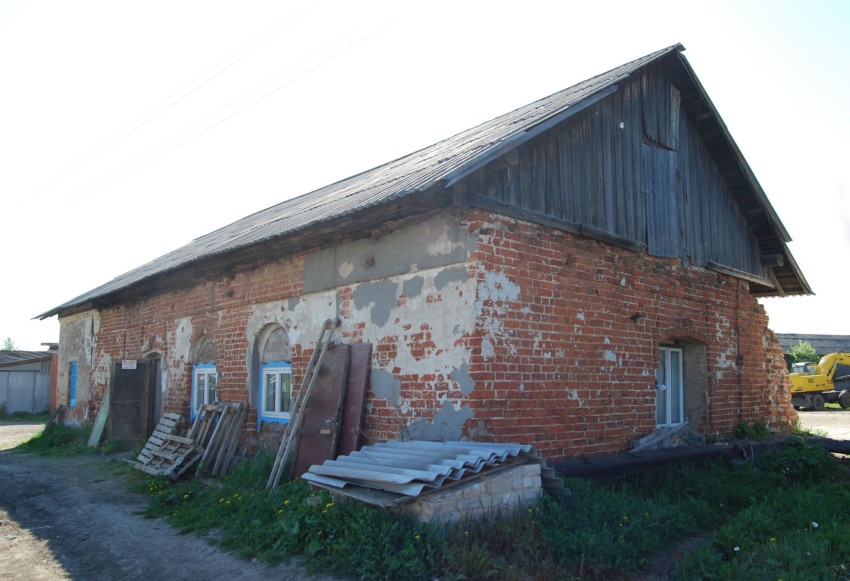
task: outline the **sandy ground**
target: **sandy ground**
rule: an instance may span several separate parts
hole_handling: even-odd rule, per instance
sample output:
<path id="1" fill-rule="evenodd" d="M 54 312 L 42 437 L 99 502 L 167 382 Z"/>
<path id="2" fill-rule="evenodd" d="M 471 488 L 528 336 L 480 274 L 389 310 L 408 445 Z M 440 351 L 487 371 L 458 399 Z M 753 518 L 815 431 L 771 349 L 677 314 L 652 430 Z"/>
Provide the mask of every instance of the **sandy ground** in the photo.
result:
<path id="1" fill-rule="evenodd" d="M 850 409 L 826 409 L 820 412 L 812 411 L 799 411 L 800 426 L 816 434 L 821 435 L 838 440 L 850 440 Z"/>
<path id="2" fill-rule="evenodd" d="M 308 575 L 302 567 L 283 565 L 272 569 L 257 561 L 245 561 L 216 549 L 194 535 L 179 535 L 161 520 L 150 520 L 137 515 L 146 505 L 146 497 L 129 492 L 123 478 L 110 471 L 108 461 L 100 457 L 82 456 L 69 458 L 41 457 L 8 449 L 39 429 L 40 425 L 0 424 L 0 579 L 52 580 L 57 579 L 106 580 L 165 579 L 173 580 L 208 579 L 273 579 L 326 580 L 330 578 Z"/>

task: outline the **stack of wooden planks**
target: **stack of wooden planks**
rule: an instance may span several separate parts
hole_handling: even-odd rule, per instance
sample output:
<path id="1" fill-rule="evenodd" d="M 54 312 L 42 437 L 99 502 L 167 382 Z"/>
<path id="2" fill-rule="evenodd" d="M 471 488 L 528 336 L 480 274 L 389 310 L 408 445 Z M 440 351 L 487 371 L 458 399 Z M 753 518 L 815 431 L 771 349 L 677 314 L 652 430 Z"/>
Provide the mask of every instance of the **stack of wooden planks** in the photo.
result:
<path id="1" fill-rule="evenodd" d="M 170 413 L 164 414 L 157 427 L 137 459 L 136 468 L 154 476 L 166 476 L 173 480 L 180 478 L 191 467 L 197 464 L 195 475 L 207 473 L 213 476 L 225 476 L 231 466 L 238 444 L 239 434 L 247 416 L 247 404 L 220 402 L 202 407 L 186 437 L 177 434 L 183 417 L 178 414 Z"/>
<path id="2" fill-rule="evenodd" d="M 204 407 L 203 413 L 199 414 L 191 430 L 190 435 L 197 445 L 203 449 L 203 454 L 196 470 L 196 476 L 206 473 L 212 476 L 220 477 L 226 475 L 232 462 L 238 443 L 239 434 L 247 416 L 247 405 L 243 403 L 229 403 L 221 402 Z"/>

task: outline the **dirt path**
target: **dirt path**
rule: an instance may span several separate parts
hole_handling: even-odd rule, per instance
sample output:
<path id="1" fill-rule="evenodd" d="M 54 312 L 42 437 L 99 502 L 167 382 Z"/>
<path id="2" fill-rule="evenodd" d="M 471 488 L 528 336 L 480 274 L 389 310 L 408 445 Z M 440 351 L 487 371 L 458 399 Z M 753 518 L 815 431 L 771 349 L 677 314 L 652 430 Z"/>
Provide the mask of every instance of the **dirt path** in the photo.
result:
<path id="1" fill-rule="evenodd" d="M 46 458 L 3 449 L 0 453 L 0 579 L 52 580 L 57 579 L 115 580 L 156 579 L 182 580 L 211 578 L 226 579 L 274 579 L 325 580 L 329 578 L 307 575 L 301 567 L 284 565 L 270 568 L 259 562 L 243 560 L 218 550 L 193 535 L 178 535 L 164 521 L 145 519 L 134 514 L 144 509 L 146 497 L 129 492 L 123 479 L 109 471 L 107 462 L 98 457 Z M 0 426 L 0 435 L 9 426 Z"/>

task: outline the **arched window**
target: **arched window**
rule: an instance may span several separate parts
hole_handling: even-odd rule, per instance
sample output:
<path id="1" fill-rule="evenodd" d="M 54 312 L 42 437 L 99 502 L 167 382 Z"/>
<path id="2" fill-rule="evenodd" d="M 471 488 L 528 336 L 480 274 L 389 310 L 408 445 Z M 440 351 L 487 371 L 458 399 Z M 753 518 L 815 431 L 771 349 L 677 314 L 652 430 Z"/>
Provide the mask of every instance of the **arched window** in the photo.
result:
<path id="1" fill-rule="evenodd" d="M 218 400 L 216 387 L 218 378 L 215 361 L 215 351 L 213 341 L 208 337 L 203 337 L 195 344 L 193 359 L 192 389 L 190 409 L 190 416 L 193 421 L 203 406 L 214 403 Z"/>
<path id="2" fill-rule="evenodd" d="M 280 325 L 269 325 L 260 334 L 258 342 L 259 360 L 259 380 L 258 421 L 288 423 L 290 417 L 292 385 L 291 350 L 287 334 Z"/>

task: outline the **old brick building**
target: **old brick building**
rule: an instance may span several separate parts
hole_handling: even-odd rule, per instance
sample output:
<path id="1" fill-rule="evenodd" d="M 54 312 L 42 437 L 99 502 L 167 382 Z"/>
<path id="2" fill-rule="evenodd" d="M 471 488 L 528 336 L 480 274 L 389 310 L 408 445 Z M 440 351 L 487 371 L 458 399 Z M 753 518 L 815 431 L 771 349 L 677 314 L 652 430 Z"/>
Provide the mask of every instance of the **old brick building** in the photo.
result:
<path id="1" fill-rule="evenodd" d="M 774 430 L 788 427 L 793 417 L 783 356 L 757 297 L 811 293 L 787 246 L 788 235 L 677 44 L 627 64 L 393 162 L 239 220 L 41 315 L 59 315 L 61 327 L 57 401 L 66 402 L 74 373 L 72 421 L 92 422 L 107 389 L 124 370 L 143 376 L 137 411 L 147 429 L 163 410 L 185 414 L 211 398 L 250 403 L 246 442 L 261 441 L 287 420 L 287 395 L 298 384 L 324 320 L 338 318 L 337 342 L 373 344 L 363 438 L 469 439 L 531 443 L 553 460 L 582 454 L 621 451 L 660 430 L 681 426 L 698 433 L 729 432 L 742 420 L 766 420 Z"/>

